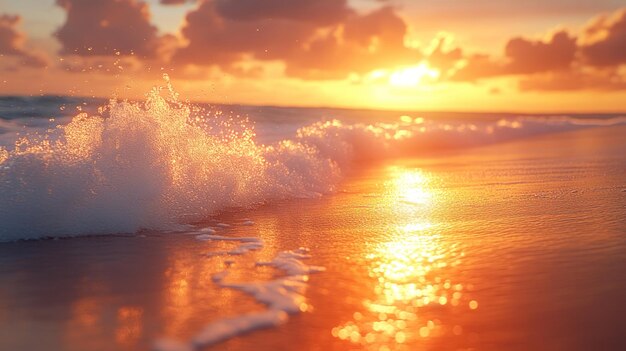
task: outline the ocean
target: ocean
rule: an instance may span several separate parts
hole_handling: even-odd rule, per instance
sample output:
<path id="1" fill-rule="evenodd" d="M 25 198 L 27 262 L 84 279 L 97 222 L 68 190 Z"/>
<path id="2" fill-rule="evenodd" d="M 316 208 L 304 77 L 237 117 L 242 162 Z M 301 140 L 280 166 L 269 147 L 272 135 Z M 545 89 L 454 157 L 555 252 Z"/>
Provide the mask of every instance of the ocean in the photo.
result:
<path id="1" fill-rule="evenodd" d="M 626 277 L 626 118 L 619 114 L 573 114 L 449 113 L 191 104 L 166 91 L 155 91 L 140 103 L 64 97 L 0 97 L 0 350 L 193 350 L 208 347 L 232 350 L 562 350 L 625 350 L 622 319 L 626 312 Z"/>

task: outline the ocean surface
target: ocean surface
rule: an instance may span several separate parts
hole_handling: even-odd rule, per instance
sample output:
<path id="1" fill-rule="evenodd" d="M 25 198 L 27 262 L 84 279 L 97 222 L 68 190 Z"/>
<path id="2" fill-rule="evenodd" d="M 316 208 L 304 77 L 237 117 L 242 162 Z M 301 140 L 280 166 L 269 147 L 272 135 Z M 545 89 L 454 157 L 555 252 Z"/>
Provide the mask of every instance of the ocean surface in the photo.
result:
<path id="1" fill-rule="evenodd" d="M 619 114 L 522 115 L 493 113 L 432 113 L 303 108 L 201 105 L 184 102 L 167 89 L 148 94 L 146 101 L 130 102 L 61 97 L 0 97 L 0 350 L 182 350 L 213 349 L 246 350 L 626 350 L 623 319 L 626 309 L 626 173 L 626 118 Z"/>

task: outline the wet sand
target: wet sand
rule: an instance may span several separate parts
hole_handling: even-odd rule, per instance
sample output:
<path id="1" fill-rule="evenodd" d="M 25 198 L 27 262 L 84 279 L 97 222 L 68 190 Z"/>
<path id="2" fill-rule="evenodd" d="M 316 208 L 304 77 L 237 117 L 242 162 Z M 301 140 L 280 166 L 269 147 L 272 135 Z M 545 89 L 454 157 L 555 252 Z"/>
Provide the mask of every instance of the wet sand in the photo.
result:
<path id="1" fill-rule="evenodd" d="M 261 237 L 265 246 L 260 250 L 228 258 L 234 260 L 228 279 L 235 281 L 266 280 L 281 272 L 271 268 L 255 266 L 255 262 L 269 260 L 280 251 L 306 247 L 311 250 L 310 264 L 326 266 L 326 272 L 312 275 L 306 294 L 311 310 L 293 317 L 281 327 L 257 331 L 208 348 L 212 350 L 597 350 L 626 350 L 623 319 L 626 314 L 626 192 L 626 127 L 610 127 L 551 135 L 419 159 L 397 160 L 350 174 L 336 194 L 316 199 L 295 200 L 244 211 L 233 211 L 201 224 L 230 223 L 232 227 L 219 231 L 220 235 Z M 224 269 L 224 256 L 208 257 L 204 254 L 231 248 L 236 244 L 220 241 L 200 241 L 188 233 L 147 233 L 0 244 L 0 350 L 146 350 L 160 337 L 188 339 L 212 321 L 265 308 L 241 291 L 217 287 L 211 276 Z M 252 226 L 239 225 L 248 218 L 255 222 Z"/>

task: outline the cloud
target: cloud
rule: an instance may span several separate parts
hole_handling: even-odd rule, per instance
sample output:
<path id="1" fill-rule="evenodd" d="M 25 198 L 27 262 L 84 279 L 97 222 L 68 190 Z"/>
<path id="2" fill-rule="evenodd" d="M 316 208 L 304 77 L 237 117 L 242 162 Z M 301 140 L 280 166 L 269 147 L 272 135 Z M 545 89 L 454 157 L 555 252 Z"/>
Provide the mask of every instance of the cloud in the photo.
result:
<path id="1" fill-rule="evenodd" d="M 492 59 L 491 56 L 484 54 L 474 54 L 465 58 L 464 59 L 464 66 L 450 74 L 450 79 L 454 81 L 474 81 L 486 78 L 492 78 L 498 76 L 506 75 L 504 65 Z"/>
<path id="2" fill-rule="evenodd" d="M 447 48 L 450 46 L 452 39 L 446 36 L 442 36 L 434 40 L 434 47 L 427 56 L 427 59 L 430 65 L 437 67 L 441 71 L 447 71 L 454 67 L 463 57 L 463 52 L 461 48 Z"/>
<path id="3" fill-rule="evenodd" d="M 532 76 L 522 78 L 519 83 L 519 89 L 522 91 L 558 91 L 589 90 L 613 91 L 626 89 L 626 77 L 620 74 L 616 71 L 592 71 L 588 72 L 580 71 L 558 72 Z"/>
<path id="4" fill-rule="evenodd" d="M 263 18 L 251 21 L 243 21 L 227 19 L 220 15 L 212 1 L 205 1 L 195 10 L 187 14 L 186 23 L 181 32 L 183 36 L 188 42 L 186 46 L 179 49 L 173 56 L 174 63 L 181 64 L 212 65 L 227 66 L 235 63 L 249 56 L 262 60 L 280 59 L 289 55 L 298 48 L 299 43 L 315 34 L 316 26 L 311 23 L 306 23 L 282 19 Z"/>
<path id="5" fill-rule="evenodd" d="M 505 50 L 505 55 L 508 61 L 503 70 L 508 74 L 529 74 L 543 72 L 564 70 L 568 69 L 573 62 L 577 50 L 576 43 L 576 38 L 571 36 L 568 32 L 563 30 L 555 33 L 546 41 L 534 41 L 519 37 L 510 40 L 507 44 Z"/>
<path id="6" fill-rule="evenodd" d="M 160 3 L 163 5 L 181 5 L 188 2 L 192 2 L 194 0 L 160 0 Z"/>
<path id="7" fill-rule="evenodd" d="M 383 7 L 368 14 L 352 17 L 345 23 L 344 28 L 345 34 L 344 38 L 349 41 L 357 43 L 362 46 L 377 45 L 382 49 L 396 52 L 405 50 L 404 39 L 407 30 L 407 26 L 403 19 L 398 16 L 391 7 Z M 375 39 L 376 43 L 372 43 Z"/>
<path id="8" fill-rule="evenodd" d="M 418 62 L 420 56 L 419 52 L 405 47 L 404 43 L 407 27 L 404 21 L 389 7 L 384 7 L 366 14 L 358 14 L 348 7 L 345 0 L 292 0 L 295 5 L 278 6 L 285 3 L 277 0 L 267 0 L 261 9 L 257 2 L 246 0 L 203 1 L 197 9 L 187 14 L 182 33 L 187 45 L 179 49 L 173 56 L 174 63 L 178 65 L 190 64 L 207 66 L 216 65 L 227 70 L 237 63 L 247 59 L 263 61 L 283 61 L 287 75 L 307 79 L 327 79 L 344 78 L 351 73 L 362 73 L 382 67 Z"/>
<path id="9" fill-rule="evenodd" d="M 18 32 L 16 28 L 21 19 L 19 16 L 2 15 L 0 18 L 0 50 L 3 54 L 14 55 L 20 55 L 22 51 L 21 47 L 23 44 L 24 39 L 22 34 Z"/>
<path id="10" fill-rule="evenodd" d="M 31 67 L 45 67 L 47 63 L 46 59 L 42 56 L 36 54 L 29 51 L 24 48 L 25 37 L 17 28 L 21 21 L 21 17 L 3 14 L 4 15 L 0 15 L 0 56 L 4 55 L 17 57 L 23 65 Z"/>
<path id="11" fill-rule="evenodd" d="M 626 64 L 626 7 L 610 15 L 603 15 L 596 18 L 587 25 L 580 39 L 582 56 L 587 63 L 594 66 L 602 67 Z"/>
<path id="12" fill-rule="evenodd" d="M 64 66 L 68 71 L 101 70 L 100 58 L 117 59 L 116 54 L 125 55 L 134 54 L 138 64 L 147 67 L 158 61 L 158 67 L 169 66 L 182 75 L 204 71 L 241 77 L 259 78 L 266 72 L 282 72 L 289 77 L 311 80 L 357 78 L 377 70 L 391 71 L 424 63 L 440 72 L 432 81 L 470 82 L 505 77 L 516 79 L 522 91 L 590 89 L 624 90 L 626 55 L 626 8 L 594 18 L 579 32 L 560 29 L 539 38 L 523 35 L 508 39 L 499 54 L 474 52 L 451 46 L 450 35 L 435 38 L 430 46 L 423 48 L 408 47 L 406 43 L 408 25 L 391 1 L 378 1 L 378 7 L 367 12 L 357 11 L 348 0 L 159 0 L 162 5 L 195 4 L 188 12 L 179 33 L 160 35 L 151 21 L 148 5 L 143 0 L 55 0 L 66 11 L 67 19 L 55 34 L 61 45 L 61 54 L 81 58 Z M 16 25 L 8 16 L 0 28 L 0 49 L 9 55 L 11 50 L 19 47 L 21 60 L 34 59 L 22 49 L 23 38 L 15 29 Z"/>
<path id="13" fill-rule="evenodd" d="M 355 15 L 348 18 L 341 25 L 325 35 L 314 39 L 286 61 L 287 65 L 287 75 L 308 79 L 321 78 L 344 78 L 350 73 L 366 73 L 382 67 L 392 67 L 413 64 L 419 61 L 422 56 L 419 51 L 405 47 L 404 40 L 406 33 L 406 24 L 390 7 L 385 7 L 364 15 Z"/>
<path id="14" fill-rule="evenodd" d="M 626 90 L 626 7 L 611 14 L 599 16 L 591 21 L 578 35 L 574 35 L 565 30 L 560 30 L 543 40 L 535 40 L 519 37 L 509 40 L 501 57 L 479 54 L 469 55 L 460 60 L 464 65 L 459 69 L 452 68 L 446 76 L 453 81 L 474 81 L 504 76 L 518 76 L 519 89 L 523 91 L 560 91 L 587 89 L 598 90 Z"/>
<path id="15" fill-rule="evenodd" d="M 67 14 L 66 22 L 58 30 L 55 34 L 62 46 L 60 54 L 67 55 L 92 56 L 102 55 L 100 56 L 114 55 L 119 52 L 122 56 L 133 54 L 143 57 L 154 57 L 158 51 L 159 45 L 159 39 L 157 35 L 157 28 L 150 23 L 150 16 L 148 7 L 144 2 L 133 0 L 57 0 L 57 4 L 63 8 Z"/>
<path id="16" fill-rule="evenodd" d="M 344 19 L 355 11 L 348 7 L 347 0 L 266 0 L 262 1 L 254 0 L 214 0 L 216 9 L 220 16 L 226 19 L 244 21 L 251 21 L 263 19 L 282 19 L 306 22 L 312 22 L 320 24 L 334 24 Z"/>
<path id="17" fill-rule="evenodd" d="M 96 72 L 111 74 L 121 74 L 127 72 L 142 73 L 144 67 L 140 61 L 134 56 L 117 57 L 95 56 L 72 56 L 60 62 L 59 67 L 67 72 L 73 73 Z"/>
<path id="18" fill-rule="evenodd" d="M 498 60 L 486 55 L 476 54 L 465 58 L 465 65 L 453 74 L 453 80 L 462 80 L 472 81 L 484 78 L 490 78 L 498 76 L 515 75 L 521 75 L 568 70 L 574 61 L 576 53 L 576 38 L 565 31 L 554 32 L 547 40 L 534 40 L 518 37 L 509 40 L 505 48 L 504 57 Z"/>

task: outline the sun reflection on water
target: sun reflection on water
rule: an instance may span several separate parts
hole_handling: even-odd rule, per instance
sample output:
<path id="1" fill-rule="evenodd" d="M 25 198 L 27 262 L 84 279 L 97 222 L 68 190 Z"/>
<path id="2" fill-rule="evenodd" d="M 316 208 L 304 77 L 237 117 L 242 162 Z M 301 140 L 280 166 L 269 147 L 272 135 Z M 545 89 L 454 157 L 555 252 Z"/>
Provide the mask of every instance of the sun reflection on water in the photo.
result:
<path id="1" fill-rule="evenodd" d="M 365 259 L 373 285 L 373 292 L 370 299 L 363 301 L 363 310 L 354 312 L 350 321 L 332 329 L 333 336 L 372 350 L 409 350 L 409 346 L 421 341 L 447 334 L 459 335 L 463 332 L 460 325 L 449 325 L 445 317 L 453 310 L 467 305 L 464 285 L 454 279 L 455 267 L 460 264 L 463 253 L 455 243 L 450 243 L 442 236 L 440 226 L 427 220 L 427 209 L 420 205 L 432 205 L 435 200 L 431 177 L 420 170 L 391 168 L 392 181 L 387 184 L 388 204 L 390 212 L 404 214 L 391 226 L 387 240 L 374 244 Z"/>
<path id="2" fill-rule="evenodd" d="M 117 321 L 118 325 L 115 334 L 116 342 L 120 345 L 130 348 L 136 345 L 142 334 L 143 330 L 143 309 L 135 306 L 125 306 L 119 308 L 117 312 Z"/>
<path id="3" fill-rule="evenodd" d="M 411 204 L 428 204 L 432 199 L 432 193 L 429 187 L 431 180 L 426 174 L 419 170 L 404 170 L 398 167 L 392 167 L 391 170 L 394 177 L 391 182 L 391 191 L 397 195 L 397 200 L 403 202 Z"/>

